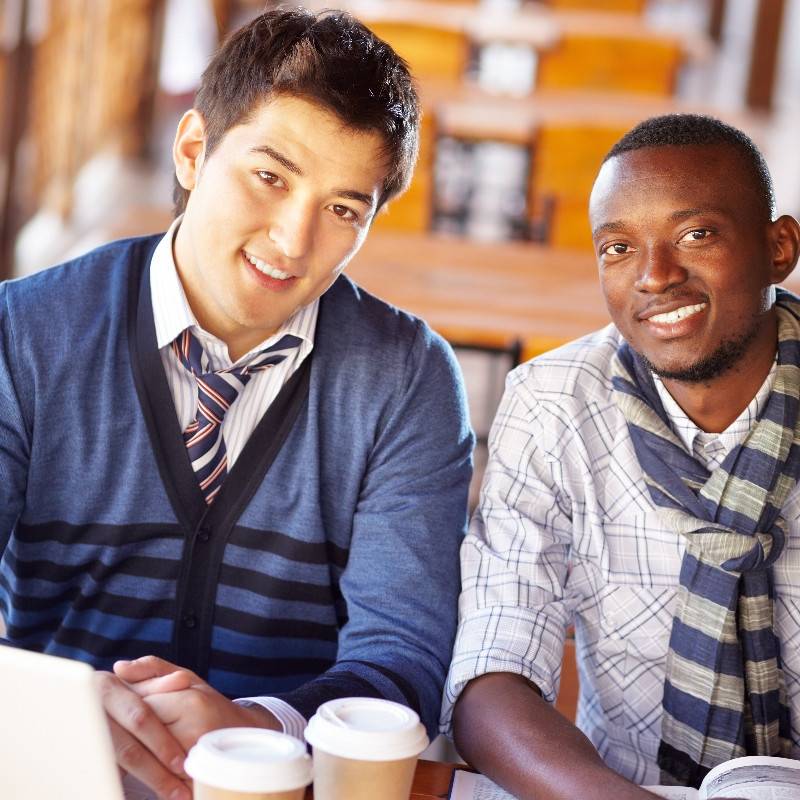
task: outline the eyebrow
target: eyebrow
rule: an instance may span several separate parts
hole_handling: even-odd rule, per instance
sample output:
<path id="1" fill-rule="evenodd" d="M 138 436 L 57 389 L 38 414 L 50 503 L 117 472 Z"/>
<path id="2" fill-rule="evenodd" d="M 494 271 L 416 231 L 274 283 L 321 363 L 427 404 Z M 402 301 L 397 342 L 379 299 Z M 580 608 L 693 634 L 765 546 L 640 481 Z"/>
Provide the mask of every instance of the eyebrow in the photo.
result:
<path id="1" fill-rule="evenodd" d="M 305 172 L 301 167 L 278 151 L 268 145 L 261 145 L 250 148 L 250 153 L 264 154 L 268 155 L 279 163 L 292 173 L 301 177 L 305 176 Z M 359 191 L 343 189 L 344 190 L 336 190 L 335 194 L 345 199 L 351 199 L 362 203 L 368 206 L 372 206 L 375 201 L 373 196 Z"/>
<path id="2" fill-rule="evenodd" d="M 672 213 L 669 217 L 670 221 L 676 222 L 703 214 L 725 214 L 724 209 L 709 207 L 704 208 L 694 208 L 682 209 Z M 596 227 L 592 232 L 593 237 L 609 232 L 621 232 L 625 230 L 625 225 L 623 221 L 619 220 L 604 223 Z"/>
<path id="3" fill-rule="evenodd" d="M 626 225 L 621 221 L 611 221 L 602 224 L 593 229 L 592 232 L 593 238 L 603 233 L 610 232 L 619 232 L 624 230 Z"/>
<path id="4" fill-rule="evenodd" d="M 353 190 L 341 190 L 335 192 L 336 195 L 346 199 L 349 199 L 361 202 L 368 206 L 372 206 L 376 199 L 371 195 L 361 192 Z"/>
<path id="5" fill-rule="evenodd" d="M 274 159 L 292 173 L 299 176 L 304 176 L 304 172 L 300 166 L 268 145 L 262 145 L 260 146 L 255 146 L 250 149 L 250 153 L 259 153 L 268 155 Z"/>
<path id="6" fill-rule="evenodd" d="M 677 211 L 670 215 L 670 221 L 680 221 L 695 216 L 703 214 L 725 214 L 724 209 L 711 207 L 707 207 L 703 208 L 690 208 Z"/>

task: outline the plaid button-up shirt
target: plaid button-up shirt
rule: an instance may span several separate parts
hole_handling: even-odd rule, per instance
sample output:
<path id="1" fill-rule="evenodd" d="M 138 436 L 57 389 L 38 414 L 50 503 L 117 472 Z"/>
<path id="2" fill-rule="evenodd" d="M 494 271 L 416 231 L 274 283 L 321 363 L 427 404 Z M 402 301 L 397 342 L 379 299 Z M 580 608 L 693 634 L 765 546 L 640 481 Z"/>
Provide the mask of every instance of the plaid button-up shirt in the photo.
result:
<path id="1" fill-rule="evenodd" d="M 442 725 L 448 731 L 453 703 L 468 680 L 490 671 L 522 674 L 539 686 L 548 702 L 556 699 L 566 627 L 574 623 L 581 685 L 577 722 L 610 767 L 639 784 L 657 784 L 660 776 L 656 761 L 660 732 L 665 662 L 684 547 L 682 538 L 666 526 L 651 500 L 624 421 L 614 401 L 610 377 L 610 362 L 621 340 L 614 326 L 535 359 L 512 372 L 490 436 L 489 459 L 479 505 L 462 548 L 462 588 L 459 628 L 444 701 Z M 785 550 L 774 568 L 776 598 L 775 615 L 791 707 L 795 755 L 800 757 L 800 491 L 795 487 L 783 509 L 791 533 Z M 703 433 L 690 421 L 658 381 L 658 389 L 677 434 L 692 453 L 712 470 L 735 445 L 743 441 L 770 391 L 772 372 L 756 396 L 727 430 L 718 435 Z"/>

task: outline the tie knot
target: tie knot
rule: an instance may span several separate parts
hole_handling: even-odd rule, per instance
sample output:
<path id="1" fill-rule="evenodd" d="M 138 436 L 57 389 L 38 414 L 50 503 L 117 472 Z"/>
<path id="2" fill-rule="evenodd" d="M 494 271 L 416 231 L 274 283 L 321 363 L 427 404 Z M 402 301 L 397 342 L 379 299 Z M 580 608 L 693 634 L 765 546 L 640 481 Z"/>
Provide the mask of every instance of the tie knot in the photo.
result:
<path id="1" fill-rule="evenodd" d="M 207 504 L 212 503 L 219 491 L 227 470 L 227 454 L 221 430 L 226 413 L 255 372 L 267 369 L 284 360 L 290 352 L 303 341 L 294 335 L 285 335 L 275 344 L 259 352 L 247 364 L 209 372 L 209 360 L 200 343 L 187 327 L 172 343 L 173 351 L 185 369 L 194 376 L 197 387 L 197 415 L 184 432 L 184 439 L 191 462 Z"/>
<path id="2" fill-rule="evenodd" d="M 240 378 L 253 372 L 266 369 L 282 361 L 295 349 L 302 343 L 302 339 L 290 334 L 286 334 L 275 344 L 259 352 L 246 364 L 215 371 L 209 369 L 210 362 L 202 344 L 187 327 L 172 343 L 172 350 L 184 368 L 197 377 L 215 374 L 232 374 Z"/>

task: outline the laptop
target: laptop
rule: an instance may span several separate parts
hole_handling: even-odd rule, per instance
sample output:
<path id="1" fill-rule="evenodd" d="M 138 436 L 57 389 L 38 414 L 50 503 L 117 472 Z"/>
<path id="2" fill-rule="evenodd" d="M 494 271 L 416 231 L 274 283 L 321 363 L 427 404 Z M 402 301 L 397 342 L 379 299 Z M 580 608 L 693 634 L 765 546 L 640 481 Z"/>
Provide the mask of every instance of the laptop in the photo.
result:
<path id="1" fill-rule="evenodd" d="M 92 667 L 84 663 L 0 645 L 0 799 L 7 800 L 117 800 L 145 797 L 145 793 L 134 787 L 124 793 L 101 700 L 95 688 Z"/>

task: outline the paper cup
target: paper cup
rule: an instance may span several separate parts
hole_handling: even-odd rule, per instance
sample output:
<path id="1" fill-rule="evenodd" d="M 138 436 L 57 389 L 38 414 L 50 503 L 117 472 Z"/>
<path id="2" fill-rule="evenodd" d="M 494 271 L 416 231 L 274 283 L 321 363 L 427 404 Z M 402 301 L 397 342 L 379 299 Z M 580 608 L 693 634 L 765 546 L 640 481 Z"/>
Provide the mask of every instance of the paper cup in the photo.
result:
<path id="1" fill-rule="evenodd" d="M 194 780 L 194 800 L 302 800 L 312 777 L 311 761 L 302 742 L 283 733 L 257 728 L 228 728 L 216 730 L 201 736 L 189 753 L 185 763 L 185 771 Z"/>
<path id="2" fill-rule="evenodd" d="M 323 704 L 311 719 L 305 731 L 305 738 L 313 746 L 314 768 L 314 800 L 409 800 L 418 755 L 428 746 L 428 738 L 417 714 L 409 708 L 389 701 L 371 698 L 343 698 Z"/>

